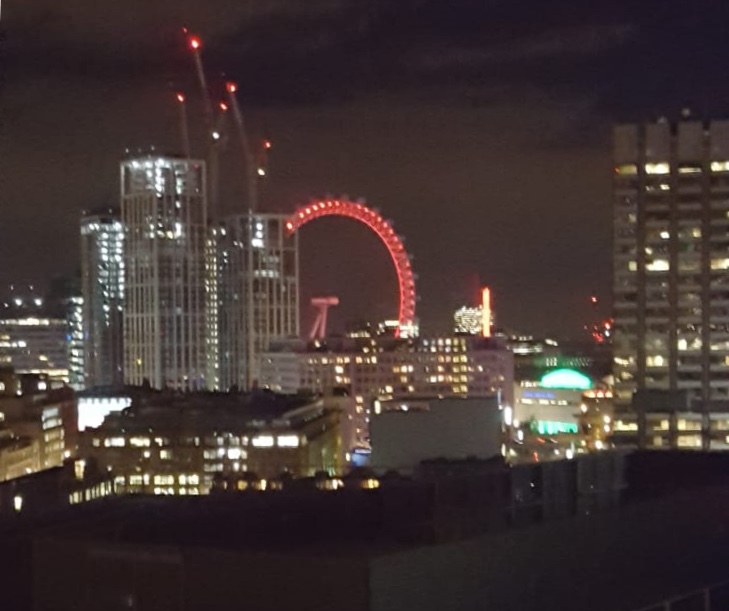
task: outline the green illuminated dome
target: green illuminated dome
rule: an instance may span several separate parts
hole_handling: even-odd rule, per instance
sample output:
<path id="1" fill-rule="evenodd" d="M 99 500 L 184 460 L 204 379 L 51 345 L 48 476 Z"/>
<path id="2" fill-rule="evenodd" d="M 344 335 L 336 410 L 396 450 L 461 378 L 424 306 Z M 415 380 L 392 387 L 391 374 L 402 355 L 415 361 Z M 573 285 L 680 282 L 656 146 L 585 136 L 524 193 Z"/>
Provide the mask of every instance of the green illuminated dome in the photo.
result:
<path id="1" fill-rule="evenodd" d="M 592 388 L 592 383 L 589 377 L 576 370 L 572 369 L 563 368 L 554 370 L 544 375 L 540 381 L 540 385 L 545 388 L 568 389 L 573 389 L 586 390 Z"/>

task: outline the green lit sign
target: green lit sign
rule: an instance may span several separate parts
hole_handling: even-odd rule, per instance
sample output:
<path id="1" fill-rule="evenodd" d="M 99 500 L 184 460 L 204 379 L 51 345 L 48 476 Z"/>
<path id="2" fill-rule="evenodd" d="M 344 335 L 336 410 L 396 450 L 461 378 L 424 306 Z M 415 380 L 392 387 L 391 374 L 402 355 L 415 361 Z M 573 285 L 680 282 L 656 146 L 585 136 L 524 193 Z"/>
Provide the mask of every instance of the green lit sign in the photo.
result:
<path id="1" fill-rule="evenodd" d="M 553 421 L 534 421 L 531 426 L 532 432 L 533 432 L 543 435 L 553 435 L 566 433 L 567 434 L 576 434 L 578 431 L 578 424 Z"/>
<path id="2" fill-rule="evenodd" d="M 545 388 L 565 389 L 586 390 L 592 388 L 592 383 L 589 377 L 576 370 L 563 368 L 554 370 L 544 375 L 540 381 L 540 385 Z"/>

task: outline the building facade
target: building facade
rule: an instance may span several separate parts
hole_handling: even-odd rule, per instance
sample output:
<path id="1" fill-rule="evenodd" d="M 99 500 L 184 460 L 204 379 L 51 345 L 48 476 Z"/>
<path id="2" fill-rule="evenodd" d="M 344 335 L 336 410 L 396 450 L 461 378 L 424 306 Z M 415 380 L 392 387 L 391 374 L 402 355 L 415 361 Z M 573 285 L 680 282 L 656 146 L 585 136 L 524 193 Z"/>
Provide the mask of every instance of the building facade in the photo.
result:
<path id="1" fill-rule="evenodd" d="M 277 397 L 270 393 L 251 395 L 194 393 L 182 396 L 167 396 L 163 393 L 136 402 L 127 410 L 108 414 L 101 425 L 82 433 L 82 456 L 114 476 L 115 489 L 119 492 L 154 494 L 189 495 L 208 494 L 216 478 L 227 476 L 237 478 L 249 477 L 251 486 L 267 486 L 259 480 L 277 478 L 285 474 L 296 477 L 312 476 L 320 471 L 342 474 L 344 467 L 343 435 L 346 431 L 346 401 L 333 398 L 325 399 Z"/>
<path id="2" fill-rule="evenodd" d="M 267 350 L 271 341 L 299 336 L 299 268 L 298 233 L 289 236 L 286 227 L 287 216 L 278 214 L 247 213 L 226 218 L 215 230 L 217 268 L 216 273 L 217 307 L 217 351 L 219 355 L 219 387 L 226 390 L 234 386 L 243 390 L 256 386 L 258 378 L 257 364 L 259 355 Z"/>
<path id="3" fill-rule="evenodd" d="M 67 339 L 68 329 L 67 321 L 63 319 L 40 317 L 34 315 L 0 320 L 0 366 L 13 368 L 17 373 L 41 374 L 56 382 L 69 383 L 69 356 Z"/>
<path id="4" fill-rule="evenodd" d="M 104 209 L 84 213 L 80 225 L 81 247 L 81 323 L 83 331 L 83 388 L 123 383 L 123 313 L 125 280 L 124 271 L 124 231 L 120 211 L 115 209 Z"/>
<path id="5" fill-rule="evenodd" d="M 149 156 L 122 161 L 121 166 L 121 187 L 122 221 L 125 229 L 124 278 L 124 381 L 135 386 L 147 383 L 154 388 L 199 389 L 212 387 L 215 383 L 208 380 L 209 350 L 207 327 L 210 313 L 206 282 L 209 269 L 206 264 L 209 245 L 208 238 L 205 162 L 172 157 Z"/>
<path id="6" fill-rule="evenodd" d="M 702 414 L 703 447 L 709 448 L 709 413 L 727 410 L 729 403 L 729 121 L 684 121 L 676 123 L 661 121 L 653 124 L 617 126 L 614 135 L 615 182 L 614 187 L 614 287 L 615 305 L 614 367 L 616 407 L 628 410 L 635 390 L 680 392 L 685 394 L 688 410 Z"/>
<path id="7" fill-rule="evenodd" d="M 327 342 L 315 341 L 309 343 L 293 342 L 280 344 L 260 357 L 260 381 L 262 386 L 277 391 L 291 393 L 301 389 L 327 393 L 335 389 L 342 389 L 356 401 L 354 421 L 357 445 L 369 446 L 368 423 L 375 399 L 426 397 L 485 397 L 498 395 L 501 406 L 511 406 L 513 402 L 513 355 L 503 344 L 494 339 L 474 337 L 429 338 L 398 339 L 394 338 L 330 338 Z"/>

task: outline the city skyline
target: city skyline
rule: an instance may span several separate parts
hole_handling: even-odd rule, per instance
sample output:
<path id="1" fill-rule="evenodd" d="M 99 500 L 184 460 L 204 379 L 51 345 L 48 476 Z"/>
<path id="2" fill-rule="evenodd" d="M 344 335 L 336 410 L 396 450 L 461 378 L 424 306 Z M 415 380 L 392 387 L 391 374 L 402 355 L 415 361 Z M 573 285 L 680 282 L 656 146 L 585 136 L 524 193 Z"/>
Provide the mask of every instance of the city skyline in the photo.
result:
<path id="1" fill-rule="evenodd" d="M 115 169 L 126 147 L 179 148 L 173 91 L 179 86 L 195 96 L 194 73 L 178 31 L 183 24 L 202 33 L 211 83 L 219 89 L 222 71 L 240 83 L 260 83 L 254 90 L 244 86 L 240 96 L 254 134 L 272 137 L 271 180 L 264 187 L 261 200 L 265 212 L 290 211 L 313 195 L 346 193 L 367 198 L 406 238 L 418 278 L 418 311 L 427 334 L 447 330 L 452 310 L 468 301 L 474 274 L 494 288 L 495 305 L 503 325 L 528 332 L 578 335 L 590 315 L 589 295 L 594 291 L 609 303 L 611 166 L 608 124 L 636 113 L 648 117 L 691 105 L 699 112 L 719 112 L 727 95 L 708 69 L 728 53 L 717 32 L 718 12 L 684 21 L 679 11 L 665 6 L 658 21 L 647 6 L 629 12 L 627 3 L 589 9 L 564 1 L 550 17 L 544 8 L 528 11 L 456 1 L 444 9 L 432 2 L 362 3 L 351 1 L 316 3 L 294 10 L 295 3 L 277 2 L 243 4 L 220 1 L 213 8 L 178 2 L 173 9 L 158 1 L 152 8 L 131 2 L 112 9 L 38 3 L 7 9 L 3 26 L 3 137 L 0 146 L 6 221 L 0 232 L 0 255 L 14 264 L 0 276 L 0 282 L 43 282 L 78 265 L 77 224 L 81 209 L 118 203 Z M 333 329 L 349 319 L 394 317 L 397 299 L 394 274 L 386 252 L 366 230 L 345 221 L 324 219 L 302 232 L 302 303 L 317 294 L 338 294 L 342 305 L 330 313 Z M 230 184 L 222 196 L 240 201 L 240 185 Z M 29 179 L 33 167 L 43 167 L 47 182 Z M 19 227 L 32 227 L 34 240 L 16 238 Z M 344 244 L 350 249 L 344 265 L 335 261 Z M 644 51 L 636 66 L 629 62 L 634 51 Z M 240 163 L 235 154 L 225 154 L 227 165 Z M 678 34 L 683 46 L 679 52 L 670 47 Z"/>

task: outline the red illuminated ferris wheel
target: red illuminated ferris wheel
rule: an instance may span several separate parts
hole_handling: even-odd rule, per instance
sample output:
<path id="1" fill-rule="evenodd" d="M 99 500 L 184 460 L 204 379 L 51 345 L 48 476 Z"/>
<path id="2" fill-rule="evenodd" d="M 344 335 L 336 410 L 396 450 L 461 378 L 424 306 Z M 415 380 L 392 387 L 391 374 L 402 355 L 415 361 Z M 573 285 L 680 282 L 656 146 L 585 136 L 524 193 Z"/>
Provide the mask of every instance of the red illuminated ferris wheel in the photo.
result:
<path id="1" fill-rule="evenodd" d="M 372 230 L 384 243 L 394 263 L 398 279 L 399 289 L 399 321 L 398 336 L 403 337 L 411 336 L 415 327 L 415 306 L 416 302 L 415 281 L 410 259 L 401 239 L 390 224 L 375 210 L 362 203 L 341 199 L 314 200 L 296 210 L 286 222 L 287 233 L 292 234 L 303 225 L 317 218 L 328 216 L 338 216 L 351 218 L 362 223 Z"/>

